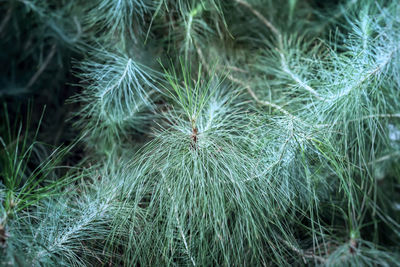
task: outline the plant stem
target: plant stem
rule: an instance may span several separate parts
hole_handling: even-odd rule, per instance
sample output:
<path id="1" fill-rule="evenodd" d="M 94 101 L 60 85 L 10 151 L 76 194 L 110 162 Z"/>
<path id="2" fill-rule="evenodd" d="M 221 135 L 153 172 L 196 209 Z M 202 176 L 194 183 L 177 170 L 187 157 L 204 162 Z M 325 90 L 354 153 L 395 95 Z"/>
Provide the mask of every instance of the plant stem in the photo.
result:
<path id="1" fill-rule="evenodd" d="M 0 25 L 0 36 L 2 32 L 6 26 L 11 17 L 12 12 L 13 8 L 11 7 L 9 7 L 5 16 L 1 22 Z"/>
<path id="2" fill-rule="evenodd" d="M 54 55 L 56 51 L 56 44 L 53 44 L 49 53 L 45 59 L 43 63 L 37 71 L 31 78 L 28 83 L 25 87 L 27 89 L 31 87 L 36 81 L 40 76 L 46 68 L 50 62 Z"/>

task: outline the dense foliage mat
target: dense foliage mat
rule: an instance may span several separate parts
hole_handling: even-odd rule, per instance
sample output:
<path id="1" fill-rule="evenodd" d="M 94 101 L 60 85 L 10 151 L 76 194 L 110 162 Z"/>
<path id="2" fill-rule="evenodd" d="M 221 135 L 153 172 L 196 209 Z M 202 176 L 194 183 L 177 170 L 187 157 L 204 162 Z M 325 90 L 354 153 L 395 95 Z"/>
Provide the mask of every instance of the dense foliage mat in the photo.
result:
<path id="1" fill-rule="evenodd" d="M 397 0 L 350 0 L 344 1 L 288 0 L 0 0 L 0 233 L 0 266 L 350 266 L 400 266 L 400 6 Z"/>

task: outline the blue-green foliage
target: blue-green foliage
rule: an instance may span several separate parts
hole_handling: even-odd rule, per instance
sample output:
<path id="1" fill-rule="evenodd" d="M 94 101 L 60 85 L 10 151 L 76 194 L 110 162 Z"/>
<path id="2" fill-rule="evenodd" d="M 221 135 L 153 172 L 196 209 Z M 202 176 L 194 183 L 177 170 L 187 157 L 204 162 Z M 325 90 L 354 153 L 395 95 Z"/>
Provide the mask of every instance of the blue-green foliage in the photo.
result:
<path id="1" fill-rule="evenodd" d="M 208 0 L 135 0 L 51 1 L 0 1 L 0 36 L 6 36 L 8 50 L 17 39 L 14 52 L 1 58 L 13 58 L 9 66 L 0 66 L 4 73 L 0 93 L 2 100 L 13 103 L 31 89 L 46 92 L 55 85 L 76 90 L 68 104 L 72 112 L 67 123 L 72 122 L 81 148 L 68 157 L 74 146 L 64 146 L 54 149 L 37 141 L 41 134 L 13 121 L 17 109 L 13 105 L 9 117 L 7 111 L 0 129 L 0 208 L 0 265 L 59 266 L 290 266 L 318 265 L 329 266 L 397 266 L 399 261 L 400 224 L 399 166 L 400 150 L 400 7 L 395 0 L 381 1 L 363 0 L 359 1 L 251 0 L 220 1 Z M 52 77 L 50 67 L 57 67 L 67 76 L 71 52 L 74 77 Z M 15 70 L 25 74 L 17 75 L 18 86 L 11 91 Z M 35 31 L 23 38 L 29 28 Z"/>

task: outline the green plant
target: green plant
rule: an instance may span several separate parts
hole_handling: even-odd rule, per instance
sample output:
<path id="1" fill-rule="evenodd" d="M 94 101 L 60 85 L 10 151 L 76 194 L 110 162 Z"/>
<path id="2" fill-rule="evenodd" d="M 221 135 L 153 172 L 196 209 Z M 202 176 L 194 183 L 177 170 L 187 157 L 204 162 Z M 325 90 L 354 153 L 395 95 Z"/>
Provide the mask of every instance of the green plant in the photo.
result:
<path id="1" fill-rule="evenodd" d="M 63 266 L 212 266 L 216 265 L 231 266 L 399 266 L 400 218 L 399 206 L 400 108 L 400 7 L 395 0 L 324 1 L 304 0 L 242 0 L 226 1 L 204 0 L 117 0 L 64 1 L 8 0 L 0 2 L 0 13 L 1 58 L 11 63 L 0 66 L 0 96 L 8 107 L 1 129 L 1 178 L 0 265 Z M 36 110 L 32 113 L 33 120 L 48 126 L 36 131 L 17 123 L 30 96 L 39 105 L 47 102 L 49 118 Z M 40 137 L 59 147 L 53 152 L 48 146 L 36 141 Z M 59 146 L 63 141 L 72 145 Z"/>

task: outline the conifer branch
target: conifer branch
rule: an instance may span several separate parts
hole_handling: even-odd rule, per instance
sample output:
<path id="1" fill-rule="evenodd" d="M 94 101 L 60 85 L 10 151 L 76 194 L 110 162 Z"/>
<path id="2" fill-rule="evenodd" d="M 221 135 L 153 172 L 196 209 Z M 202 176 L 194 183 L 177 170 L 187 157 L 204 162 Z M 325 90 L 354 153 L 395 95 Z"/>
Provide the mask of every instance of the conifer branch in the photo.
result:
<path id="1" fill-rule="evenodd" d="M 357 88 L 358 88 L 373 77 L 381 72 L 391 61 L 394 55 L 400 50 L 400 46 L 399 46 L 389 53 L 384 61 L 371 70 L 367 72 L 367 74 L 359 80 L 355 84 L 351 86 L 346 90 L 335 96 L 331 97 L 332 100 L 348 95 L 351 92 Z"/>
<path id="2" fill-rule="evenodd" d="M 281 58 L 281 62 L 282 70 L 287 74 L 300 86 L 309 92 L 313 95 L 319 100 L 325 101 L 324 100 L 318 93 L 317 93 L 315 89 L 314 89 L 306 83 L 299 78 L 299 76 L 292 72 L 289 68 L 284 55 L 282 52 L 279 52 Z"/>
<path id="3" fill-rule="evenodd" d="M 258 97 L 249 85 L 242 81 L 234 77 L 229 73 L 224 73 L 224 74 L 228 79 L 236 84 L 245 88 L 250 95 L 256 102 L 257 103 L 261 105 L 270 107 L 277 110 L 291 118 L 295 120 L 298 120 L 298 118 L 290 113 L 280 106 L 271 102 L 264 100 L 260 100 Z M 202 52 L 202 51 L 199 46 L 196 45 L 196 49 L 200 59 L 202 63 L 206 68 L 207 71 L 210 72 L 210 67 L 208 63 L 206 61 Z"/>
<path id="4" fill-rule="evenodd" d="M 293 115 L 280 106 L 271 102 L 264 100 L 260 100 L 258 97 L 249 85 L 242 81 L 236 78 L 235 78 L 230 74 L 226 74 L 226 77 L 233 82 L 241 86 L 246 89 L 251 96 L 256 102 L 257 103 L 261 105 L 270 107 L 277 110 L 286 115 L 292 119 L 297 120 L 297 117 Z"/>
<path id="5" fill-rule="evenodd" d="M 316 91 L 316 90 L 311 87 L 304 82 L 295 74 L 289 69 L 286 58 L 284 55 L 283 50 L 283 44 L 282 35 L 278 29 L 267 19 L 259 12 L 253 8 L 250 4 L 242 0 L 236 0 L 238 3 L 246 7 L 262 22 L 263 22 L 266 27 L 269 28 L 276 37 L 278 44 L 277 50 L 281 58 L 281 62 L 282 70 L 286 73 L 298 84 L 313 95 L 319 100 L 323 100 L 323 99 Z"/>
<path id="6" fill-rule="evenodd" d="M 111 91 L 120 86 L 124 80 L 130 68 L 131 62 L 132 62 L 131 58 L 129 58 L 126 64 L 122 74 L 118 81 L 113 84 L 105 89 L 100 95 L 100 98 L 103 99 L 105 95 L 106 95 Z"/>
<path id="7" fill-rule="evenodd" d="M 259 12 L 252 7 L 249 3 L 243 0 L 236 0 L 236 2 L 244 6 L 250 10 L 256 17 L 262 21 L 267 28 L 269 28 L 276 37 L 278 41 L 279 47 L 281 50 L 283 46 L 282 41 L 282 36 L 279 30 L 268 20 Z"/>
<path id="8" fill-rule="evenodd" d="M 293 251 L 303 258 L 303 262 L 306 264 L 307 263 L 306 258 L 317 260 L 320 263 L 325 263 L 326 259 L 323 257 L 316 255 L 313 254 L 315 253 L 310 253 L 303 250 L 297 247 L 289 242 L 285 240 L 281 237 L 278 237 L 280 241 L 281 241 L 288 247 Z"/>

